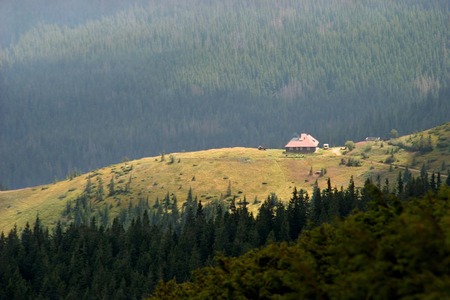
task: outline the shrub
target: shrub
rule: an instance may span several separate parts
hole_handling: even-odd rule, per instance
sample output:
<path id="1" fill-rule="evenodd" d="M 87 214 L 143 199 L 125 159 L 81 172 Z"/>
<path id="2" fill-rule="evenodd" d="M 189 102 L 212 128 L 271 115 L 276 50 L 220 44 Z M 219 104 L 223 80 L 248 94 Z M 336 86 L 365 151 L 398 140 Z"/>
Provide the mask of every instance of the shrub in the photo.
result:
<path id="1" fill-rule="evenodd" d="M 350 167 L 356 167 L 361 166 L 361 164 L 360 160 L 352 158 L 349 158 L 346 162 L 345 159 L 341 159 L 340 165 L 344 165 Z"/>
<path id="2" fill-rule="evenodd" d="M 169 156 L 169 162 L 168 160 L 167 164 L 173 164 L 175 161 L 175 156 L 171 154 Z"/>
<path id="3" fill-rule="evenodd" d="M 387 159 L 386 157 L 385 163 L 387 164 L 391 164 L 396 161 L 396 160 L 393 154 L 391 154 Z"/>
<path id="4" fill-rule="evenodd" d="M 350 150 L 348 151 L 352 151 L 355 147 L 355 143 L 353 141 L 349 140 L 345 142 L 345 146 Z"/>

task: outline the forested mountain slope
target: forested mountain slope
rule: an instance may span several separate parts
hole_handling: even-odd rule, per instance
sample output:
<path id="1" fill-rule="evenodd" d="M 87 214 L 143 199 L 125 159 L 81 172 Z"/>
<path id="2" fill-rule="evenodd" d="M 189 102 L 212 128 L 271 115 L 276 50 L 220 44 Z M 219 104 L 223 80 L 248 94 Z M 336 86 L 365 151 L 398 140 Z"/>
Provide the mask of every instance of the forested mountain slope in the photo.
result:
<path id="1" fill-rule="evenodd" d="M 46 10 L 26 10 L 24 21 L 13 1 L 1 1 L 2 13 L 17 12 L 3 21 L 8 31 L 0 53 L 0 183 L 10 187 L 33 185 L 63 177 L 73 169 L 88 170 L 120 160 L 125 156 L 134 158 L 168 152 L 230 146 L 256 146 L 260 144 L 280 148 L 295 132 L 309 132 L 320 140 L 341 145 L 345 140 L 384 135 L 394 128 L 403 133 L 431 127 L 447 120 L 450 110 L 450 92 L 448 71 L 449 11 L 447 1 L 391 1 L 383 0 L 355 3 L 348 1 L 198 1 L 155 1 L 134 1 L 132 7 L 126 8 L 118 2 L 109 6 L 101 1 L 94 1 L 98 6 L 89 11 L 90 5 L 81 1 L 72 11 L 68 0 L 52 6 L 52 1 L 45 1 Z"/>

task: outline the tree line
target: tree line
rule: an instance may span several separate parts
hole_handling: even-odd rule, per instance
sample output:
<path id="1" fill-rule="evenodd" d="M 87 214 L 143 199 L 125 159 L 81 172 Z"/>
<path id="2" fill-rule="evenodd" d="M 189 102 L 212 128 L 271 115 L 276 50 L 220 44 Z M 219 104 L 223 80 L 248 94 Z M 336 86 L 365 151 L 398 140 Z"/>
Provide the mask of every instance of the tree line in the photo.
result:
<path id="1" fill-rule="evenodd" d="M 417 177 L 400 175 L 396 187 L 385 182 L 380 188 L 377 182 L 367 181 L 363 188 L 357 190 L 351 178 L 347 189 L 332 188 L 330 179 L 326 188 L 321 189 L 317 186 L 311 196 L 303 190 L 293 190 L 291 199 L 285 203 L 272 194 L 264 201 L 256 215 L 247 210 L 247 200 L 211 203 L 204 206 L 190 191 L 184 203 L 180 205 L 175 197 L 168 197 L 150 206 L 147 200 L 142 200 L 136 205 L 123 210 L 112 222 L 105 222 L 97 215 L 84 215 L 65 228 L 60 221 L 53 230 L 43 227 L 39 215 L 32 226 L 28 224 L 21 231 L 16 228 L 0 237 L 0 299 L 19 299 L 102 298 L 133 299 L 148 296 L 157 288 L 156 295 L 170 295 L 174 292 L 189 296 L 197 292 L 195 284 L 203 282 L 203 271 L 198 271 L 193 278 L 191 271 L 207 266 L 216 266 L 205 274 L 205 292 L 213 292 L 210 283 L 215 281 L 214 272 L 229 272 L 228 267 L 239 263 L 240 258 L 233 260 L 226 258 L 243 256 L 243 260 L 258 258 L 260 266 L 267 272 L 272 268 L 271 259 L 262 262 L 265 258 L 252 250 L 263 247 L 262 253 L 277 250 L 272 255 L 283 259 L 284 255 L 298 255 L 297 251 L 284 250 L 287 246 L 279 243 L 287 243 L 296 249 L 299 236 L 302 244 L 311 246 L 310 252 L 320 251 L 318 235 L 326 234 L 347 217 L 352 222 L 363 220 L 378 230 L 384 230 L 382 223 L 388 211 L 391 218 L 394 211 L 400 212 L 416 203 L 416 198 L 429 195 L 423 199 L 435 199 L 446 192 L 450 183 L 449 176 L 444 182 L 439 173 L 429 178 L 424 173 Z M 242 284 L 259 284 L 258 275 L 250 276 Z M 330 238 L 326 240 L 326 247 L 340 247 L 338 242 Z M 194 282 L 172 289 L 172 278 L 179 282 Z M 316 283 L 321 285 L 329 273 L 321 274 L 317 269 L 315 275 L 322 276 Z M 228 288 L 218 287 L 221 293 L 230 292 Z M 353 234 L 361 234 L 360 238 L 366 238 L 365 231 Z M 325 268 L 327 272 L 332 272 L 332 266 Z M 278 286 L 285 281 L 270 283 Z M 234 275 L 224 281 L 237 279 Z M 245 288 L 247 294 L 256 292 Z M 357 229 L 360 224 L 351 223 Z M 241 269 L 233 267 L 233 273 Z M 323 254 L 317 253 L 317 260 Z"/>
<path id="2" fill-rule="evenodd" d="M 356 212 L 343 220 L 332 224 L 326 223 L 316 228 L 305 230 L 295 243 L 274 243 L 236 258 L 218 257 L 215 265 L 194 271 L 193 280 L 181 284 L 175 279 L 159 284 L 151 299 L 263 299 L 276 298 L 299 299 L 360 299 L 447 298 L 449 293 L 448 286 L 450 248 L 447 241 L 449 237 L 448 222 L 450 188 L 444 185 L 438 193 L 418 198 L 410 198 L 407 202 L 385 194 L 372 185 L 373 191 L 370 210 Z"/>

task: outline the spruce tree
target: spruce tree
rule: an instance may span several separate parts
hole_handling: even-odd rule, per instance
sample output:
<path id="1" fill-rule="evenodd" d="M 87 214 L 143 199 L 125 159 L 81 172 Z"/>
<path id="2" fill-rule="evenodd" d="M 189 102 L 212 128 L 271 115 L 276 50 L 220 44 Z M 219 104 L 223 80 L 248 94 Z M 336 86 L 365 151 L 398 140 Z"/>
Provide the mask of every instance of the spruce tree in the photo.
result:
<path id="1" fill-rule="evenodd" d="M 226 197 L 228 197 L 232 195 L 231 182 L 232 181 L 229 181 L 225 196 Z"/>
<path id="2" fill-rule="evenodd" d="M 256 227 L 260 240 L 259 245 L 264 245 L 270 232 L 271 232 L 273 228 L 274 216 L 274 208 L 277 202 L 276 196 L 272 193 L 261 206 L 258 214 L 256 220 Z"/>
<path id="3" fill-rule="evenodd" d="M 291 240 L 295 240 L 298 236 L 300 232 L 301 228 L 300 227 L 300 206 L 298 192 L 296 187 L 294 187 L 291 198 L 288 204 L 287 212 L 289 224 L 289 232 L 290 238 Z"/>
<path id="4" fill-rule="evenodd" d="M 404 190 L 404 185 L 402 177 L 402 172 L 400 171 L 398 176 L 397 179 L 397 196 L 401 198 L 402 198 Z"/>
<path id="5" fill-rule="evenodd" d="M 103 185 L 103 181 L 101 177 L 98 177 L 98 186 L 96 194 L 97 201 L 101 202 L 102 200 L 103 202 L 104 190 Z"/>
<path id="6" fill-rule="evenodd" d="M 89 197 L 92 191 L 92 185 L 91 178 L 89 175 L 85 186 L 84 193 Z"/>
<path id="7" fill-rule="evenodd" d="M 173 194 L 172 197 L 171 211 L 172 221 L 173 225 L 176 226 L 179 220 L 179 213 L 178 202 L 177 198 L 175 194 Z"/>
<path id="8" fill-rule="evenodd" d="M 322 208 L 322 203 L 320 190 L 318 186 L 315 186 L 313 192 L 311 206 L 311 220 L 315 226 L 319 226 L 321 224 Z"/>
<path id="9" fill-rule="evenodd" d="M 411 177 L 411 170 L 410 172 L 408 166 L 406 166 L 403 172 L 403 179 L 402 177 L 403 184 L 407 185 Z"/>
<path id="10" fill-rule="evenodd" d="M 436 193 L 437 190 L 436 185 L 436 177 L 434 171 L 431 176 L 429 186 L 434 193 Z"/>
<path id="11" fill-rule="evenodd" d="M 442 181 L 440 171 L 437 172 L 436 186 L 436 190 L 439 191 L 442 184 Z"/>
<path id="12" fill-rule="evenodd" d="M 343 207 L 344 205 L 344 216 L 346 216 L 355 208 L 356 208 L 357 199 L 357 195 L 355 185 L 353 178 L 353 176 L 351 176 L 348 187 L 344 194 L 344 202 Z"/>
<path id="13" fill-rule="evenodd" d="M 385 194 L 389 194 L 390 192 L 389 180 L 387 177 L 385 180 L 385 183 L 383 187 L 383 193 Z"/>
<path id="14" fill-rule="evenodd" d="M 109 194 L 107 195 L 112 196 L 115 194 L 115 187 L 114 180 L 114 176 L 111 176 L 110 183 L 108 185 Z"/>

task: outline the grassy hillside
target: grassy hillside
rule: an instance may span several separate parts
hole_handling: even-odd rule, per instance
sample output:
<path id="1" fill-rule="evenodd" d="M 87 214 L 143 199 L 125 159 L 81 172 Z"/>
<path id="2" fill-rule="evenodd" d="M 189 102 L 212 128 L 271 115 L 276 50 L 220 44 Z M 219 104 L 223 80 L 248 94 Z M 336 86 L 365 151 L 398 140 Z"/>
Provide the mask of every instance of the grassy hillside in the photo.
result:
<path id="1" fill-rule="evenodd" d="M 271 193 L 275 193 L 283 200 L 288 200 L 294 186 L 311 191 L 316 180 L 321 188 L 325 188 L 327 178 L 331 178 L 333 187 L 347 186 L 352 175 L 357 186 L 361 186 L 368 177 L 383 184 L 387 177 L 393 186 L 400 170 L 407 166 L 416 176 L 425 162 L 428 172 L 439 171 L 446 176 L 450 163 L 450 122 L 436 128 L 387 141 L 357 142 L 354 150 L 348 152 L 337 147 L 326 150 L 320 149 L 315 154 L 299 155 L 286 154 L 282 149 L 269 149 L 265 151 L 249 148 L 228 148 L 191 152 L 174 153 L 124 162 L 51 184 L 23 189 L 0 192 L 0 231 L 8 231 L 16 224 L 20 228 L 28 221 L 33 221 L 38 213 L 44 224 L 51 226 L 61 219 L 62 211 L 82 193 L 90 181 L 94 193 L 102 186 L 104 190 L 104 197 L 103 201 L 91 200 L 95 211 L 106 205 L 110 207 L 113 215 L 131 203 L 136 203 L 141 199 L 147 199 L 151 202 L 169 195 L 175 194 L 180 204 L 185 200 L 190 188 L 203 203 L 221 199 L 229 200 L 235 196 L 239 202 L 245 196 L 250 205 L 250 209 L 255 211 L 259 206 L 259 200 L 263 200 Z M 413 142 L 422 136 L 431 139 L 432 147 L 426 151 L 411 151 Z M 116 193 L 112 196 L 108 196 L 108 187 L 113 177 Z M 359 166 L 350 167 L 345 165 L 352 158 Z"/>

